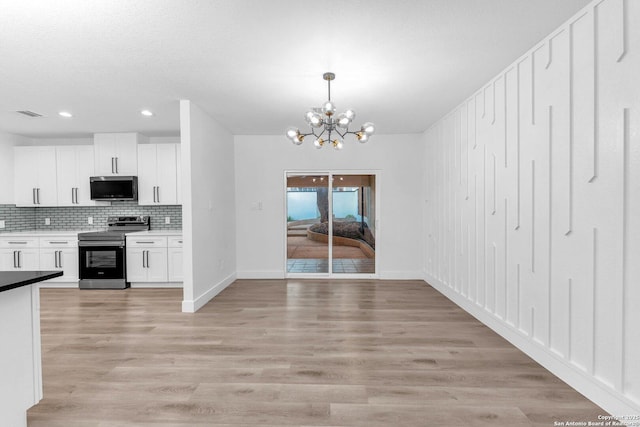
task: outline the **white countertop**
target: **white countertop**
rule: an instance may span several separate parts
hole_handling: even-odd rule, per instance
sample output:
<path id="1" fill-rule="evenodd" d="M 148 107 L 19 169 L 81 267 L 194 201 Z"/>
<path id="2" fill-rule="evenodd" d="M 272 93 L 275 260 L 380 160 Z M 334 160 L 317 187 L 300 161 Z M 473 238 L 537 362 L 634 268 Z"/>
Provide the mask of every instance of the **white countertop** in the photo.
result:
<path id="1" fill-rule="evenodd" d="M 24 231 L 2 232 L 0 234 L 0 238 L 5 237 L 28 237 L 32 236 L 36 237 L 55 236 L 77 236 L 78 233 L 97 231 L 103 231 L 99 229 L 86 229 L 84 230 L 30 230 Z"/>
<path id="2" fill-rule="evenodd" d="M 127 235 L 146 236 L 182 236 L 182 230 L 149 230 L 147 231 L 142 231 L 126 233 Z"/>

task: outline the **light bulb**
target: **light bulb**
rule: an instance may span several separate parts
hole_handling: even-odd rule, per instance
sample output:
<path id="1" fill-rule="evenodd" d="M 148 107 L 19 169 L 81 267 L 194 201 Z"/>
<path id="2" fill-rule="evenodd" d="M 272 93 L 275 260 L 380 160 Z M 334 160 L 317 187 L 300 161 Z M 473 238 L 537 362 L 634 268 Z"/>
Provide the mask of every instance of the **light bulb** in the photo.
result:
<path id="1" fill-rule="evenodd" d="M 341 140 L 337 139 L 336 138 L 333 142 L 333 145 L 334 149 L 339 150 L 341 150 L 343 147 L 343 142 Z"/>
<path id="2" fill-rule="evenodd" d="M 348 128 L 349 125 L 351 121 L 352 120 L 347 117 L 346 113 L 342 113 L 337 116 L 337 126 L 338 126 L 345 129 Z"/>
<path id="3" fill-rule="evenodd" d="M 293 141 L 296 139 L 299 134 L 299 130 L 297 128 L 293 127 L 289 127 L 286 131 L 286 136 Z"/>
<path id="4" fill-rule="evenodd" d="M 330 101 L 327 101 L 323 104 L 322 109 L 323 113 L 328 116 L 332 116 L 335 112 L 336 108 L 334 104 Z"/>
<path id="5" fill-rule="evenodd" d="M 375 131 L 375 126 L 373 123 L 369 122 L 368 122 L 364 124 L 363 124 L 361 129 L 362 131 L 363 132 L 369 136 L 371 136 Z"/>
<path id="6" fill-rule="evenodd" d="M 308 111 L 305 116 L 305 118 L 308 124 L 313 127 L 318 127 L 322 125 L 323 123 L 322 116 L 318 113 L 314 111 Z"/>
<path id="7" fill-rule="evenodd" d="M 303 141 L 304 137 L 304 135 L 298 134 L 297 136 L 293 138 L 292 142 L 296 145 L 301 145 Z"/>
<path id="8" fill-rule="evenodd" d="M 324 140 L 321 138 L 317 138 L 313 143 L 316 148 L 321 149 L 324 144 Z"/>
<path id="9" fill-rule="evenodd" d="M 351 109 L 347 109 L 344 114 L 350 121 L 354 121 L 353 120 L 356 116 L 355 111 L 354 111 Z"/>
<path id="10" fill-rule="evenodd" d="M 362 132 L 357 132 L 356 135 L 357 138 L 360 143 L 365 143 L 368 141 L 369 137 L 366 133 Z"/>

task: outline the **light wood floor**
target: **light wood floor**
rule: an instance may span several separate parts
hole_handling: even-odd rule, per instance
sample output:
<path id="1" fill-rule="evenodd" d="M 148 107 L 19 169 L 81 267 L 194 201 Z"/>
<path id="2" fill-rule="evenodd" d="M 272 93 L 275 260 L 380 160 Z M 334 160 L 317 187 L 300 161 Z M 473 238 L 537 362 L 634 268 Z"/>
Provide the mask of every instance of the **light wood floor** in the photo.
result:
<path id="1" fill-rule="evenodd" d="M 552 426 L 554 421 L 593 420 L 604 412 L 427 285 L 418 281 L 237 281 L 196 314 L 181 314 L 181 289 L 137 289 L 121 291 L 41 289 L 44 399 L 27 413 L 29 426 L 65 427 L 116 426 L 272 425 L 337 426 Z"/>

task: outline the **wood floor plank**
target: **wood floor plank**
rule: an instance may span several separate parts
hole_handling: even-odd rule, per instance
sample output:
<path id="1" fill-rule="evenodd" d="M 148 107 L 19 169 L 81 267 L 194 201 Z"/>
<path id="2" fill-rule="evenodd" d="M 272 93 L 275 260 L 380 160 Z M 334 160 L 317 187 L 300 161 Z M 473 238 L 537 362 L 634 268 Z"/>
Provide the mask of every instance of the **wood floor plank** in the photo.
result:
<path id="1" fill-rule="evenodd" d="M 553 420 L 595 420 L 603 411 L 422 281 L 322 280 L 238 280 L 195 314 L 181 313 L 181 289 L 130 289 L 122 291 L 94 291 L 50 288 L 41 290 L 44 399 L 28 412 L 29 427 L 202 426 L 531 426 L 553 425 Z"/>

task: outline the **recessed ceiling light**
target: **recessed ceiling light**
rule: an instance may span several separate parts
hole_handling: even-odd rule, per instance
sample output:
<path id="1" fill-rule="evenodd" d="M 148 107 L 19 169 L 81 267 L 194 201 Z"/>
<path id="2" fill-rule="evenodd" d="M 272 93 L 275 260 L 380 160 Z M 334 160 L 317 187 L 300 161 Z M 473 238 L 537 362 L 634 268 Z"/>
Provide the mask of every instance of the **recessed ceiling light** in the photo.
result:
<path id="1" fill-rule="evenodd" d="M 68 118 L 74 117 L 73 116 L 70 112 L 64 111 L 60 111 L 58 114 L 63 117 Z"/>
<path id="2" fill-rule="evenodd" d="M 141 110 L 141 114 L 148 117 L 153 116 L 153 112 L 149 111 L 151 110 Z"/>

